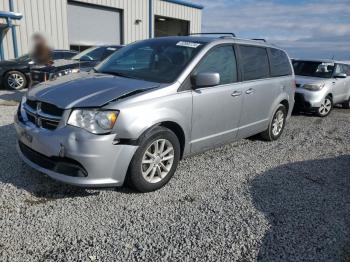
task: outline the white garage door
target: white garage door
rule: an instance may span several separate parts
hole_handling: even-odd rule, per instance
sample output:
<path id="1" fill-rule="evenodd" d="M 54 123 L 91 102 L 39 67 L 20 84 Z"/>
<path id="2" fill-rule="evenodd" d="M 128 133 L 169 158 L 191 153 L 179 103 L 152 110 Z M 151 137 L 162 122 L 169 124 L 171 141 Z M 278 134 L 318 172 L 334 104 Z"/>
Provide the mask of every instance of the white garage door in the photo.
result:
<path id="1" fill-rule="evenodd" d="M 119 10 L 112 9 L 90 5 L 72 3 L 68 3 L 68 27 L 69 45 L 80 45 L 87 46 L 109 44 L 121 44 L 121 15 Z"/>

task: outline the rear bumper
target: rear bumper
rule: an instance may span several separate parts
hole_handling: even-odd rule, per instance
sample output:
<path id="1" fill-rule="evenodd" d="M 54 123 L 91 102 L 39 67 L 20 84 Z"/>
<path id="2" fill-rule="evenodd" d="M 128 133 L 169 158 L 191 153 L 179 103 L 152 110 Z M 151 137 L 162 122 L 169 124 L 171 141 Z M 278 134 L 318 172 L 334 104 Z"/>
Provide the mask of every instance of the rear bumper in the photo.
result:
<path id="1" fill-rule="evenodd" d="M 119 186 L 123 184 L 129 164 L 138 146 L 128 145 L 115 145 L 113 142 L 115 135 L 93 135 L 81 129 L 69 126 L 58 128 L 53 131 L 35 127 L 19 122 L 17 116 L 15 118 L 15 126 L 18 137 L 18 143 L 17 147 L 19 154 L 26 164 L 37 170 L 46 174 L 56 180 L 66 183 L 78 186 L 90 187 L 103 186 Z"/>

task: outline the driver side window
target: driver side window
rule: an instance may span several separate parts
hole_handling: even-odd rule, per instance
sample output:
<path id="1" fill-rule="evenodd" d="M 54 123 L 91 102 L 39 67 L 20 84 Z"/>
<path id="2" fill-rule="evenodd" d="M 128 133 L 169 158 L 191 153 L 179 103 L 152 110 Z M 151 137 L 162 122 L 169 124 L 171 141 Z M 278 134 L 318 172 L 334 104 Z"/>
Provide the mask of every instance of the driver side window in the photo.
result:
<path id="1" fill-rule="evenodd" d="M 209 52 L 200 63 L 195 72 L 196 74 L 201 73 L 205 73 L 209 72 L 220 73 L 220 85 L 222 85 L 236 82 L 238 81 L 236 59 L 234 49 L 232 45 L 223 46 L 217 47 L 209 51 Z"/>

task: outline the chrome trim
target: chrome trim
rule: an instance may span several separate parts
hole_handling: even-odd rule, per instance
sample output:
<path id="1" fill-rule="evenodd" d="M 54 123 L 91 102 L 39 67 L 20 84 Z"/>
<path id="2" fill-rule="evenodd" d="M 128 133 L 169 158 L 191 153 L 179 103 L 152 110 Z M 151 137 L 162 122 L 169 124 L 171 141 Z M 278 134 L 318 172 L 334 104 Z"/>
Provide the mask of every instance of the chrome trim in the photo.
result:
<path id="1" fill-rule="evenodd" d="M 41 103 L 42 102 L 38 101 L 36 106 L 36 110 L 35 110 L 31 107 L 25 103 L 22 105 L 24 110 L 26 114 L 31 115 L 35 120 L 35 125 L 40 128 L 47 129 L 42 127 L 42 121 L 45 121 L 45 124 L 49 125 L 53 127 L 58 127 L 60 122 L 61 122 L 62 117 L 55 116 L 53 115 L 47 114 L 41 111 Z"/>

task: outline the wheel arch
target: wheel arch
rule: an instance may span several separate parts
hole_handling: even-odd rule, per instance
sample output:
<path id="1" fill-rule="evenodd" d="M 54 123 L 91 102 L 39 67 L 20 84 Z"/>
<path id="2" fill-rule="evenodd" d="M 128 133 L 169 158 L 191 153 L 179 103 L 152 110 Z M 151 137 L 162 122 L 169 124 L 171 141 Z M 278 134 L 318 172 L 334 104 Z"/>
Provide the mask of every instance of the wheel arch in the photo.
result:
<path id="1" fill-rule="evenodd" d="M 185 144 L 186 139 L 184 130 L 183 129 L 178 123 L 171 121 L 164 121 L 160 123 L 156 126 L 161 126 L 167 128 L 173 132 L 174 132 L 178 139 L 180 144 L 180 159 L 182 159 L 184 154 Z"/>
<path id="2" fill-rule="evenodd" d="M 29 74 L 24 71 L 25 70 L 20 69 L 16 69 L 12 68 L 13 69 L 9 69 L 3 72 L 1 80 L 2 82 L 0 83 L 4 84 L 5 78 L 5 77 L 7 74 L 8 73 L 12 71 L 16 71 L 22 73 L 24 75 L 27 82 L 27 86 L 28 84 L 31 80 Z M 25 86 L 24 88 L 26 88 Z"/>

